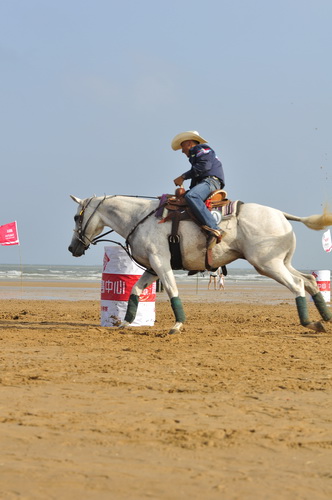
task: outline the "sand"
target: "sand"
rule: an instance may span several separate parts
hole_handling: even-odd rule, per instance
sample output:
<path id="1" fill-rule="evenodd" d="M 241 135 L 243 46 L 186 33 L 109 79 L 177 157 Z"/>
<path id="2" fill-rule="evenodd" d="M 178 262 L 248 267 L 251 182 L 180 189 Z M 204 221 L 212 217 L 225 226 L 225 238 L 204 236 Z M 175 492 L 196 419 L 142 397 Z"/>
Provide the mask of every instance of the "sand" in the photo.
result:
<path id="1" fill-rule="evenodd" d="M 57 286 L 52 283 L 35 285 L 0 283 L 0 337 L 1 341 L 0 406 L 0 500 L 25 499 L 167 500 L 182 499 L 332 499 L 332 356 L 331 341 L 332 325 L 327 325 L 327 333 L 315 334 L 299 326 L 294 301 L 287 290 L 270 282 L 257 285 L 226 284 L 226 292 L 206 290 L 207 281 L 180 286 L 188 320 L 182 334 L 173 336 L 165 335 L 173 322 L 170 306 L 164 293 L 158 295 L 156 305 L 156 323 L 154 327 L 137 327 L 123 331 L 99 326 L 99 286 Z M 308 303 L 312 319 L 319 319 L 313 304 Z M 96 296 L 86 300 L 78 300 L 85 292 Z M 48 295 L 62 300 L 39 300 Z"/>

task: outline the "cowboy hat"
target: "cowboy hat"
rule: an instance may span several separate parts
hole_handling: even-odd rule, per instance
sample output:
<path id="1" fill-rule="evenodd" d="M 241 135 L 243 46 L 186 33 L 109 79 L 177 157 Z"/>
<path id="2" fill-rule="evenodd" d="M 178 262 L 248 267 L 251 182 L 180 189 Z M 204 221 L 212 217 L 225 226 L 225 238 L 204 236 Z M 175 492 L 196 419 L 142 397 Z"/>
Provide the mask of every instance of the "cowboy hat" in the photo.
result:
<path id="1" fill-rule="evenodd" d="M 209 142 L 208 141 L 201 137 L 197 131 L 187 131 L 176 135 L 173 139 L 171 145 L 172 149 L 176 151 L 177 150 L 181 149 L 181 143 L 187 140 L 191 140 L 196 141 L 201 144 L 205 143 Z"/>

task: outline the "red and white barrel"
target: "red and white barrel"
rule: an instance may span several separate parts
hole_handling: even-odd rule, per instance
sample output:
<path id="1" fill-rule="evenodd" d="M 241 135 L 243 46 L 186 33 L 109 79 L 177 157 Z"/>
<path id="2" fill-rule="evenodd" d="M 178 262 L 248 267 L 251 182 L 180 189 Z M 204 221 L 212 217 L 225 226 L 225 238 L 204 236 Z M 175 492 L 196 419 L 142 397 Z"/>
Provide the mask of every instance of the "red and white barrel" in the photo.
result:
<path id="1" fill-rule="evenodd" d="M 312 271 L 312 274 L 315 278 L 320 291 L 322 294 L 325 301 L 326 302 L 330 302 L 330 270 L 321 270 L 317 271 Z"/>
<path id="2" fill-rule="evenodd" d="M 101 326 L 112 327 L 117 326 L 124 318 L 126 313 L 128 300 L 130 296 L 132 288 L 143 273 L 144 270 L 137 266 L 135 262 L 131 260 L 123 248 L 119 246 L 107 246 L 105 248 L 101 286 Z M 144 289 L 139 299 L 137 314 L 132 326 L 153 326 L 155 321 L 155 311 L 156 285 L 155 282 Z"/>

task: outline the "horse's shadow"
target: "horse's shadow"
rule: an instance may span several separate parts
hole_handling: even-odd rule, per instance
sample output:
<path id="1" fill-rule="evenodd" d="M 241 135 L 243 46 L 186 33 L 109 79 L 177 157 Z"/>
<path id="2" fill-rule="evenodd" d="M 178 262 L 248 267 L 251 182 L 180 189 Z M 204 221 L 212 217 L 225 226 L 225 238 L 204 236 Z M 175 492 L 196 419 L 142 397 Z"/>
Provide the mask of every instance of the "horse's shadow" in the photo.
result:
<path id="1" fill-rule="evenodd" d="M 128 335 L 141 337 L 146 336 L 163 337 L 167 335 L 152 327 L 150 332 L 144 327 L 135 327 L 120 329 L 122 328 L 102 326 L 98 323 L 71 322 L 51 321 L 18 321 L 16 318 L 11 320 L 0 320 L 0 329 L 5 330 L 26 330 L 24 331 L 33 330 L 48 330 L 54 328 L 58 330 L 71 328 L 83 330 L 81 329 L 92 329 L 101 333 L 113 333 L 120 334 L 124 336 Z"/>
<path id="2" fill-rule="evenodd" d="M 13 328 L 18 329 L 30 329 L 28 328 L 35 329 L 49 327 L 66 328 L 71 327 L 75 327 L 80 328 L 84 327 L 103 328 L 98 324 L 91 324 L 79 322 L 67 322 L 45 321 L 38 321 L 34 322 L 28 321 L 24 322 L 15 320 L 0 320 L 0 329 L 9 329 Z"/>

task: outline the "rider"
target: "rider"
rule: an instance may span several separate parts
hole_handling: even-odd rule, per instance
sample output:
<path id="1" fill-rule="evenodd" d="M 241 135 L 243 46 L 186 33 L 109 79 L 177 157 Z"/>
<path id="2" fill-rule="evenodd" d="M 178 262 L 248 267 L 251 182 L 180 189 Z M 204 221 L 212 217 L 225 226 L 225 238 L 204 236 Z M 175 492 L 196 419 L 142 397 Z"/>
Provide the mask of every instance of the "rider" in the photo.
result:
<path id="1" fill-rule="evenodd" d="M 199 135 L 198 131 L 186 131 L 175 136 L 172 141 L 171 145 L 173 150 L 181 150 L 188 157 L 192 168 L 174 180 L 175 185 L 181 186 L 186 179 L 191 179 L 190 187 L 185 196 L 187 203 L 196 217 L 202 224 L 204 229 L 208 232 L 209 236 L 207 244 L 208 248 L 213 248 L 215 244 L 220 242 L 225 233 L 222 229 L 220 229 L 211 213 L 205 205 L 205 201 L 212 192 L 219 189 L 223 189 L 224 185 L 224 175 L 222 165 L 212 148 L 206 144 L 208 142 Z"/>

